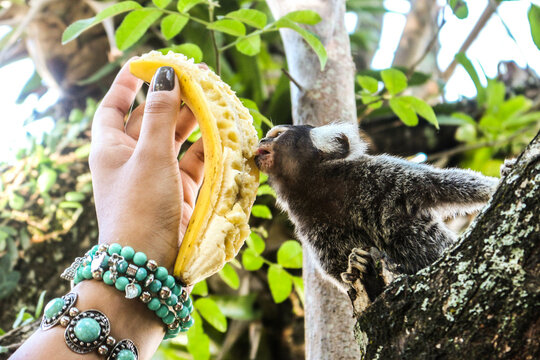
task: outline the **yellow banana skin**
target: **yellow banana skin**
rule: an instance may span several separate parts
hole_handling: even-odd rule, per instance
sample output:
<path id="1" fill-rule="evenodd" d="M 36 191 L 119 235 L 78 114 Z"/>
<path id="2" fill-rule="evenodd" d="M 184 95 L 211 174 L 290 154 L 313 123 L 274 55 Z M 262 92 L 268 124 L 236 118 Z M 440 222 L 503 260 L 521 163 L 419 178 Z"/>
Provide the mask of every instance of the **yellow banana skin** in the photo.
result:
<path id="1" fill-rule="evenodd" d="M 251 208 L 256 196 L 259 174 L 253 159 L 257 150 L 258 139 L 251 115 L 227 84 L 222 81 L 213 71 L 200 68 L 183 55 L 170 52 L 166 56 L 155 50 L 130 63 L 130 71 L 137 77 L 149 82 L 158 68 L 162 66 L 171 66 L 178 76 L 183 101 L 188 105 L 194 114 L 201 130 L 204 148 L 204 181 L 199 193 L 196 204 L 177 257 L 173 274 L 186 284 L 190 285 L 202 280 L 220 270 L 226 263 L 235 257 L 250 232 L 248 222 Z"/>

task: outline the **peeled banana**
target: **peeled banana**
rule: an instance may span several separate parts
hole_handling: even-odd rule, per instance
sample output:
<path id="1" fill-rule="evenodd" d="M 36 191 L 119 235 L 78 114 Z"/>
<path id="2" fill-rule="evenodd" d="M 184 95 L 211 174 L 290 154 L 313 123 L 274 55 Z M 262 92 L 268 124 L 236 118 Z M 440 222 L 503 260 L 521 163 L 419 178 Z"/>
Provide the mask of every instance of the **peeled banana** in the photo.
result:
<path id="1" fill-rule="evenodd" d="M 204 181 L 199 193 L 196 204 L 177 257 L 173 274 L 187 285 L 191 285 L 217 272 L 229 261 L 235 257 L 250 232 L 248 221 L 251 208 L 256 196 L 259 174 L 253 159 L 257 149 L 258 139 L 251 115 L 227 84 L 222 81 L 213 71 L 199 68 L 194 62 L 183 55 L 170 52 L 166 55 L 153 51 L 130 63 L 130 72 L 149 83 L 157 69 L 162 66 L 169 66 L 174 68 L 179 80 L 183 100 L 193 112 L 201 130 L 204 148 Z"/>

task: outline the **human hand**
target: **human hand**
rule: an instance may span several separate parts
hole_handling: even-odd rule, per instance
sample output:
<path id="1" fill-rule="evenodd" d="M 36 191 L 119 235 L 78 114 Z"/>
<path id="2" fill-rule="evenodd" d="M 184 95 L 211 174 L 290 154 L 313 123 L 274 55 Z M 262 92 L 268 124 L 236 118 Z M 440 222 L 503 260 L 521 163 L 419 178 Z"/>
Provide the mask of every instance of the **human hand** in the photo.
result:
<path id="1" fill-rule="evenodd" d="M 191 146 L 181 160 L 177 160 L 181 145 L 193 130 L 196 124 L 195 117 L 187 106 L 180 107 L 181 99 L 179 82 L 172 68 L 164 67 L 158 70 L 152 81 L 146 101 L 134 110 L 124 129 L 124 119 L 128 113 L 142 82 L 130 73 L 127 63 L 119 73 L 95 114 L 92 130 L 92 142 L 89 162 L 93 181 L 94 195 L 99 228 L 99 243 L 118 243 L 131 246 L 137 251 L 142 251 L 161 265 L 172 271 L 182 238 L 193 210 L 197 192 L 201 184 L 203 175 L 203 146 L 200 140 Z"/>

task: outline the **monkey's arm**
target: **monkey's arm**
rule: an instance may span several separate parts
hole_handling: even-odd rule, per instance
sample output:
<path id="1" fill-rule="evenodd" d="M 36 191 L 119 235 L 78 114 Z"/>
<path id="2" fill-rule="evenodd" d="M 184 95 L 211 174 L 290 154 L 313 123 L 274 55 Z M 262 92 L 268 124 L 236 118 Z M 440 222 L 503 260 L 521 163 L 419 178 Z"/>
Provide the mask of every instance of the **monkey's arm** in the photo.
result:
<path id="1" fill-rule="evenodd" d="M 423 207 L 431 208 L 440 213 L 443 217 L 469 213 L 480 209 L 487 203 L 495 191 L 500 179 L 485 176 L 475 171 L 460 169 L 438 169 L 426 165 L 418 175 L 417 190 L 420 196 L 423 194 Z"/>

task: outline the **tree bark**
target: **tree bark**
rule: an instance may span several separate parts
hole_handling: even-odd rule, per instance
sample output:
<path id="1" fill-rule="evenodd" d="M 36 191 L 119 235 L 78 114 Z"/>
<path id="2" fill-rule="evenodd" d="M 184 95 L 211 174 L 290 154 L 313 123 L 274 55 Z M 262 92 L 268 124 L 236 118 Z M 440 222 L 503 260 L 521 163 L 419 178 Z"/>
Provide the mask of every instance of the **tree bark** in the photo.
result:
<path id="1" fill-rule="evenodd" d="M 518 159 L 513 169 L 502 181 L 490 203 L 481 213 L 455 246 L 438 262 L 412 276 L 401 276 L 366 310 L 357 316 L 356 335 L 364 359 L 540 359 L 540 339 L 538 335 L 540 320 L 540 217 L 540 133 Z"/>
<path id="2" fill-rule="evenodd" d="M 350 51 L 349 38 L 344 25 L 345 0 L 308 0 L 300 1 L 266 0 L 276 19 L 291 11 L 306 9 L 314 10 L 324 18 L 320 23 L 308 29 L 319 36 L 328 53 L 328 60 L 325 70 L 321 72 L 318 58 L 313 51 L 297 33 L 287 29 L 281 30 L 290 74 L 300 87 L 291 82 L 291 92 L 293 119 L 294 124 L 310 124 L 315 126 L 338 120 L 356 123 L 356 108 L 354 96 L 354 67 Z M 330 283 L 322 279 L 309 252 L 304 246 L 304 262 L 303 273 L 305 285 L 305 323 L 306 359 L 357 359 L 360 355 L 352 333 L 354 324 L 350 302 L 348 298 Z"/>

